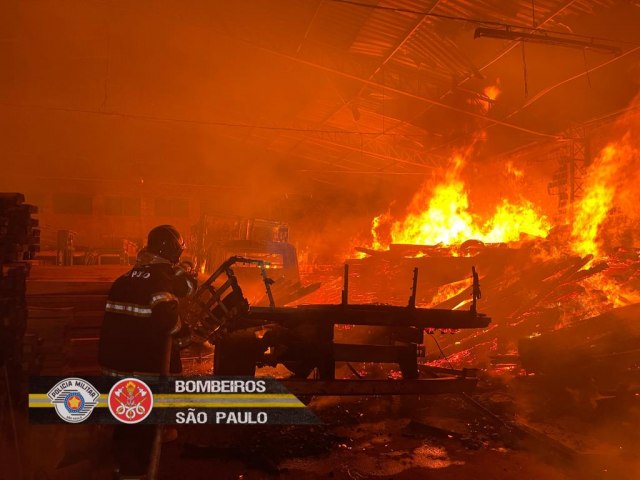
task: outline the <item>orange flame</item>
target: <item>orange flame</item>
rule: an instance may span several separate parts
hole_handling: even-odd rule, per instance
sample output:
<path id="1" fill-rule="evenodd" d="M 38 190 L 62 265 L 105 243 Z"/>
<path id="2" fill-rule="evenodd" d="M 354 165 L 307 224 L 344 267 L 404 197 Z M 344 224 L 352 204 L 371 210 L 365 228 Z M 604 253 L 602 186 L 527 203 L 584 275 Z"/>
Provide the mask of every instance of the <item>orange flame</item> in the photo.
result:
<path id="1" fill-rule="evenodd" d="M 488 112 L 491 108 L 494 102 L 500 94 L 501 92 L 500 88 L 496 85 L 491 85 L 484 88 L 483 93 L 486 99 L 487 100 L 481 100 L 481 106 L 484 112 Z"/>
<path id="2" fill-rule="evenodd" d="M 372 226 L 371 231 L 373 239 L 371 245 L 373 249 L 383 249 L 383 242 L 380 237 L 379 230 L 382 224 L 388 222 L 390 217 L 389 213 L 384 213 L 375 217 L 372 221 Z"/>
<path id="3" fill-rule="evenodd" d="M 597 257 L 603 256 L 602 246 L 602 239 L 599 235 L 600 228 L 614 206 L 614 198 L 617 192 L 617 185 L 620 180 L 621 169 L 633 158 L 635 153 L 627 142 L 625 136 L 622 142 L 615 144 L 610 144 L 603 149 L 589 168 L 586 181 L 584 187 L 585 195 L 580 199 L 575 208 L 572 231 L 572 250 L 580 255 L 593 255 Z"/>
<path id="4" fill-rule="evenodd" d="M 637 192 L 637 163 L 640 158 L 640 151 L 634 143 L 635 138 L 628 132 L 617 141 L 606 146 L 588 168 L 583 187 L 584 195 L 577 203 L 574 212 L 571 240 L 571 250 L 582 256 L 593 255 L 592 263 L 597 258 L 608 257 L 607 247 L 620 247 L 619 241 L 610 240 L 630 226 L 629 221 L 638 220 L 637 207 L 640 197 Z M 626 285 L 624 279 L 603 274 L 599 274 L 585 280 L 583 284 L 589 289 L 603 293 L 606 297 L 611 307 L 619 307 L 640 302 L 640 293 L 630 285 Z"/>
<path id="5" fill-rule="evenodd" d="M 486 87 L 483 91 L 484 95 L 491 100 L 496 100 L 499 95 L 501 92 L 500 88 L 496 85 L 491 85 Z"/>
<path id="6" fill-rule="evenodd" d="M 603 293 L 609 302 L 611 307 L 615 308 L 640 303 L 640 292 L 632 287 L 621 283 L 612 278 L 608 278 L 603 274 L 598 274 L 586 279 L 581 283 L 588 288 Z"/>
<path id="7" fill-rule="evenodd" d="M 461 156 L 456 156 L 453 160 L 454 164 L 443 182 L 430 189 L 425 185 L 414 197 L 409 208 L 409 212 L 403 220 L 393 222 L 389 230 L 392 243 L 427 245 L 435 245 L 439 244 L 452 245 L 459 244 L 469 239 L 475 239 L 493 243 L 517 241 L 524 234 L 542 237 L 546 237 L 551 226 L 547 218 L 530 202 L 523 199 L 518 203 L 512 203 L 505 199 L 496 207 L 493 215 L 484 221 L 469 211 L 469 203 L 465 183 L 458 177 L 463 163 Z M 374 240 L 374 248 L 381 248 L 383 244 L 380 239 L 379 230 L 385 215 L 379 215 L 372 221 L 372 233 Z"/>
<path id="8" fill-rule="evenodd" d="M 514 166 L 513 162 L 511 161 L 507 161 L 505 166 L 506 168 L 507 173 L 512 176 L 516 179 L 522 179 L 524 176 L 524 172 L 520 169 Z"/>

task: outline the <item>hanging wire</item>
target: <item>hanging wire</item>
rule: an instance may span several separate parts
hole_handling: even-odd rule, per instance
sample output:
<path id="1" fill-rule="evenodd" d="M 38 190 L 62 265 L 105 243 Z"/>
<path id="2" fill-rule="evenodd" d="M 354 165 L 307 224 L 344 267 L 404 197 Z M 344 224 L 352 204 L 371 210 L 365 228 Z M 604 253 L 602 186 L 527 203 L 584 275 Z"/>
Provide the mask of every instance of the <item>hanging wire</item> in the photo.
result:
<path id="1" fill-rule="evenodd" d="M 185 118 L 173 118 L 157 116 L 114 111 L 75 108 L 67 107 L 59 107 L 36 104 L 22 104 L 0 101 L 0 106 L 25 109 L 42 109 L 42 110 L 63 112 L 127 118 L 162 123 L 168 123 L 189 124 L 219 127 L 242 128 L 263 130 L 308 133 L 345 134 L 375 136 L 383 135 L 388 136 L 413 137 L 423 137 L 423 134 L 398 133 L 388 133 L 377 131 L 344 130 L 321 128 L 307 128 L 269 125 L 246 123 L 239 123 L 227 121 L 198 120 Z"/>
<path id="2" fill-rule="evenodd" d="M 525 42 L 523 41 L 521 42 L 522 46 L 522 59 L 523 67 L 524 89 L 524 95 L 526 99 L 528 96 L 528 84 L 527 67 L 526 63 L 525 46 Z"/>
<path id="3" fill-rule="evenodd" d="M 535 0 L 533 0 L 531 1 L 532 13 L 532 23 L 534 30 L 537 26 L 535 15 Z"/>
<path id="4" fill-rule="evenodd" d="M 585 72 L 587 80 L 590 89 L 592 87 L 589 69 L 588 66 L 586 53 L 586 49 L 584 49 L 582 50 L 583 54 L 584 64 L 585 68 Z"/>
<path id="5" fill-rule="evenodd" d="M 385 71 L 383 67 L 382 74 L 382 131 L 384 135 L 385 129 L 385 93 L 386 95 L 385 88 Z"/>

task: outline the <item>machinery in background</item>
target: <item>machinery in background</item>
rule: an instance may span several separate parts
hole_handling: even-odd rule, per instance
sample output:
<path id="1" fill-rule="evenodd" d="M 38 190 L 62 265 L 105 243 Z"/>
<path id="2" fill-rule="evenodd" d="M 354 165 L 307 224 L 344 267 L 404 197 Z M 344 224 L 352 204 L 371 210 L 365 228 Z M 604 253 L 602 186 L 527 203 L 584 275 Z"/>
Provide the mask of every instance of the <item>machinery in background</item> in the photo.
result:
<path id="1" fill-rule="evenodd" d="M 61 265 L 68 266 L 74 264 L 74 258 L 76 234 L 77 233 L 70 230 L 58 230 L 57 233 L 56 265 Z"/>
<path id="2" fill-rule="evenodd" d="M 320 287 L 319 283 L 303 286 L 301 282 L 296 247 L 289 242 L 289 226 L 283 223 L 269 220 L 238 218 L 215 215 L 203 215 L 198 223 L 192 227 L 191 239 L 188 245 L 192 261 L 199 274 L 212 273 L 214 268 L 232 256 L 247 257 L 263 261 L 269 270 L 269 275 L 273 280 L 272 294 L 279 305 L 284 305 L 307 295 Z M 254 305 L 266 305 L 269 299 L 263 295 L 260 276 L 254 266 L 239 266 L 235 274 L 244 281 L 245 291 L 248 295 L 255 298 Z"/>
<path id="3" fill-rule="evenodd" d="M 91 247 L 78 244 L 78 234 L 71 230 L 56 230 L 55 245 L 46 246 L 35 258 L 42 264 L 48 264 L 61 266 L 80 265 L 130 265 L 134 264 L 139 245 L 129 239 L 116 237 L 104 239 L 99 247 Z"/>

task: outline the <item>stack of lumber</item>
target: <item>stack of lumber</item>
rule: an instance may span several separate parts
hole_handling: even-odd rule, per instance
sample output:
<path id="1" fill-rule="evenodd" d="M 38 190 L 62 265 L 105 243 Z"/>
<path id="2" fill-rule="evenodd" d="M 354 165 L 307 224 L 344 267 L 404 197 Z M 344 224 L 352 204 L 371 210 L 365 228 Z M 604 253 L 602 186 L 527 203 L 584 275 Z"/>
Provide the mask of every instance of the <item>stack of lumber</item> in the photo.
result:
<path id="1" fill-rule="evenodd" d="M 26 289 L 26 282 L 30 266 L 28 262 L 38 249 L 39 239 L 38 221 L 30 216 L 38 212 L 36 207 L 26 204 L 24 195 L 19 193 L 0 193 L 0 365 L 9 384 L 9 388 L 14 394 L 15 399 L 22 399 L 23 342 L 27 320 L 27 313 L 25 301 Z"/>
<path id="2" fill-rule="evenodd" d="M 16 478 L 20 476 L 21 466 L 21 447 L 19 439 L 26 409 L 27 387 L 25 372 L 24 339 L 27 320 L 26 295 L 26 282 L 29 272 L 29 261 L 38 249 L 39 237 L 38 221 L 30 216 L 38 212 L 36 207 L 26 204 L 24 195 L 19 193 L 0 193 L 0 380 L 1 384 L 0 391 L 0 463 L 2 470 L 10 475 L 15 472 Z"/>
<path id="3" fill-rule="evenodd" d="M 130 267 L 115 265 L 93 266 L 42 266 L 34 265 L 28 282 L 27 297 L 29 312 L 29 319 L 28 331 L 37 338 L 41 348 L 41 374 L 81 374 L 98 373 L 97 358 L 97 341 L 107 295 L 112 282 Z"/>
<path id="4" fill-rule="evenodd" d="M 42 375 L 59 375 L 65 373 L 66 364 L 65 349 L 68 339 L 66 333 L 73 322 L 74 316 L 74 307 L 48 308 L 30 307 L 28 313 L 28 326 L 27 330 L 31 341 L 37 346 L 32 353 L 35 357 L 32 362 L 32 373 Z"/>
<path id="5" fill-rule="evenodd" d="M 38 220 L 30 217 L 37 212 L 37 207 L 26 204 L 24 195 L 20 193 L 0 193 L 0 262 L 4 265 L 32 259 L 39 248 L 40 231 L 38 227 Z"/>
<path id="6" fill-rule="evenodd" d="M 552 380 L 556 379 L 569 386 L 581 386 L 593 382 L 603 390 L 613 392 L 633 386 L 638 391 L 640 384 L 640 303 L 630 306 L 618 308 L 572 325 L 536 336 L 520 339 L 519 348 L 521 364 L 529 372 L 539 373 Z"/>

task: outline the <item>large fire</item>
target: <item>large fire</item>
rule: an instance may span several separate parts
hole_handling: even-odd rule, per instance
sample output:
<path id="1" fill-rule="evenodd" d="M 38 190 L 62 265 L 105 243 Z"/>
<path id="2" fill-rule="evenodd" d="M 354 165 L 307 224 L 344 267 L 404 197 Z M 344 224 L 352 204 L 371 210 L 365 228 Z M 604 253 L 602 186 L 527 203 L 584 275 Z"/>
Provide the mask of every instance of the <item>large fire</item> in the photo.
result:
<path id="1" fill-rule="evenodd" d="M 627 236 L 627 242 L 624 241 L 626 233 L 632 232 L 633 222 L 631 218 L 636 211 L 640 196 L 637 189 L 637 162 L 640 157 L 638 149 L 634 147 L 629 131 L 619 141 L 611 143 L 602 150 L 589 167 L 584 185 L 584 196 L 575 204 L 571 236 L 571 250 L 581 256 L 591 255 L 594 259 L 605 259 L 609 262 L 616 260 L 609 255 L 617 248 L 633 247 L 633 234 Z M 614 275 L 598 274 L 584 281 L 586 287 L 603 293 L 614 308 L 640 302 L 640 293 L 623 276 L 619 278 Z"/>
<path id="2" fill-rule="evenodd" d="M 603 248 L 604 238 L 601 228 L 613 212 L 614 208 L 624 206 L 624 196 L 637 189 L 635 185 L 629 185 L 628 178 L 635 173 L 633 169 L 635 161 L 638 157 L 638 151 L 631 145 L 628 133 L 618 142 L 607 145 L 589 167 L 584 188 L 584 196 L 577 202 L 574 212 L 572 231 L 572 249 L 578 254 L 583 256 L 590 254 L 596 257 L 604 256 Z M 620 225 L 609 225 L 609 229 L 616 229 Z M 617 196 L 621 202 L 616 202 Z"/>
<path id="3" fill-rule="evenodd" d="M 495 206 L 491 215 L 483 217 L 473 212 L 469 201 L 468 188 L 461 174 L 465 159 L 460 155 L 455 155 L 447 172 L 442 180 L 434 186 L 425 183 L 414 195 L 403 218 L 394 218 L 387 212 L 374 217 L 371 228 L 372 238 L 371 248 L 384 249 L 391 244 L 430 245 L 458 245 L 470 239 L 479 240 L 488 243 L 506 243 L 518 241 L 527 236 L 546 238 L 553 225 L 540 207 L 522 196 L 516 201 L 503 198 Z M 634 234 L 628 234 L 640 220 L 637 207 L 640 201 L 637 185 L 640 180 L 637 164 L 640 159 L 640 151 L 629 132 L 602 149 L 589 166 L 582 182 L 581 194 L 572 207 L 569 242 L 557 250 L 584 256 L 591 255 L 595 259 L 607 257 L 613 247 L 632 247 Z M 525 172 L 514 167 L 512 162 L 506 162 L 507 171 L 513 178 L 522 179 Z"/>
<path id="4" fill-rule="evenodd" d="M 379 231 L 384 222 L 390 223 L 390 243 L 422 245 L 455 245 L 470 239 L 480 240 L 487 243 L 511 242 L 520 240 L 523 235 L 546 237 L 551 227 L 549 221 L 534 204 L 522 197 L 516 204 L 504 198 L 496 207 L 493 214 L 488 218 L 483 219 L 471 211 L 465 182 L 461 178 L 460 172 L 463 165 L 463 158 L 456 155 L 453 159 L 453 166 L 446 175 L 444 181 L 431 188 L 426 184 L 414 195 L 404 219 L 393 221 L 385 214 L 375 217 L 372 224 L 373 248 L 380 248 L 386 246 Z"/>
<path id="5" fill-rule="evenodd" d="M 452 156 L 447 169 L 434 181 L 425 181 L 411 197 L 405 210 L 401 211 L 393 204 L 372 220 L 370 244 L 362 248 L 362 238 L 356 245 L 361 257 L 351 263 L 349 300 L 355 303 L 407 304 L 407 292 L 415 267 L 419 272 L 415 301 L 421 308 L 468 309 L 473 290 L 470 272 L 472 265 L 478 273 L 483 295 L 478 309 L 492 317 L 495 327 L 467 335 L 438 335 L 438 345 L 427 358 L 437 364 L 440 355 L 447 355 L 444 365 L 468 363 L 470 358 L 487 361 L 497 353 L 514 354 L 521 339 L 587 321 L 618 308 L 640 304 L 640 149 L 640 110 L 635 109 L 632 116 L 626 116 L 587 138 L 595 154 L 586 170 L 582 170 L 579 157 L 569 168 L 567 153 L 576 151 L 568 139 L 537 152 L 515 153 L 507 162 L 465 162 L 477 150 L 473 144 L 461 154 Z M 551 168 L 557 168 L 558 159 L 567 174 L 563 190 L 566 210 L 553 211 L 543 186 L 551 179 Z M 327 269 L 324 285 L 313 298 L 305 298 L 306 303 L 337 303 L 344 280 L 337 269 Z M 554 224 L 546 215 L 557 215 L 558 223 Z M 485 139 L 479 135 L 475 143 Z"/>
<path id="6" fill-rule="evenodd" d="M 456 302 L 468 302 L 470 278 L 452 272 L 465 262 L 442 262 L 440 257 L 475 256 L 474 262 L 484 274 L 483 285 L 488 291 L 486 311 L 516 323 L 538 317 L 551 325 L 555 318 L 547 312 L 557 312 L 560 326 L 597 315 L 612 309 L 640 302 L 640 260 L 638 256 L 638 242 L 640 238 L 640 148 L 639 115 L 620 118 L 608 133 L 610 141 L 598 150 L 586 171 L 576 173 L 574 196 L 562 224 L 553 224 L 540 206 L 522 195 L 522 186 L 536 182 L 535 172 L 526 172 L 518 158 L 505 162 L 503 176 L 490 177 L 505 182 L 498 188 L 464 180 L 474 165 L 465 168 L 465 160 L 475 151 L 474 144 L 461 154 L 452 156 L 449 167 L 436 182 L 424 182 L 412 197 L 404 213 L 399 214 L 392 208 L 374 218 L 371 225 L 371 248 L 360 249 L 365 260 L 363 267 L 388 268 L 384 275 L 410 275 L 401 268 L 416 266 L 430 268 L 429 280 L 422 285 L 422 305 L 434 307 L 442 304 L 451 309 Z M 368 292 L 362 298 L 373 299 L 388 287 L 373 288 L 369 284 L 361 286 Z M 392 290 L 386 300 L 392 302 L 403 301 L 405 292 Z M 514 312 L 506 313 L 510 306 L 501 300 L 503 290 L 513 297 Z M 479 240 L 486 244 L 469 243 L 470 248 L 459 248 L 467 240 Z M 501 264 L 507 256 L 514 263 Z M 472 200 L 486 202 L 478 206 Z"/>

